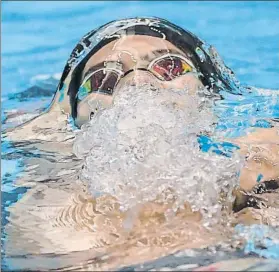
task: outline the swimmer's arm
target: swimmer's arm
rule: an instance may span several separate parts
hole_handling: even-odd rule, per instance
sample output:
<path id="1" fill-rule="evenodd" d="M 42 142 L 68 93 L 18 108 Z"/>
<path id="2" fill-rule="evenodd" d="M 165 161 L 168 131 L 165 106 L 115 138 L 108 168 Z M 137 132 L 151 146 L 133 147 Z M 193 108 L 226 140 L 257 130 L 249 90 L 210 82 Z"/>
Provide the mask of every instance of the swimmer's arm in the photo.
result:
<path id="1" fill-rule="evenodd" d="M 14 128 L 9 128 L 4 131 L 4 136 L 7 137 L 7 140 L 14 141 L 27 141 L 34 140 L 55 141 L 60 142 L 66 140 L 70 136 L 67 130 L 68 119 L 68 115 L 63 113 L 57 104 L 48 110 L 26 122 Z"/>
<path id="2" fill-rule="evenodd" d="M 277 128 L 273 128 L 269 129 L 260 129 L 243 137 L 238 138 L 232 142 L 240 147 L 240 153 L 246 157 L 246 161 L 244 166 L 240 174 L 240 184 L 241 188 L 247 191 L 251 191 L 254 186 L 263 181 L 271 180 L 279 178 L 279 134 Z"/>

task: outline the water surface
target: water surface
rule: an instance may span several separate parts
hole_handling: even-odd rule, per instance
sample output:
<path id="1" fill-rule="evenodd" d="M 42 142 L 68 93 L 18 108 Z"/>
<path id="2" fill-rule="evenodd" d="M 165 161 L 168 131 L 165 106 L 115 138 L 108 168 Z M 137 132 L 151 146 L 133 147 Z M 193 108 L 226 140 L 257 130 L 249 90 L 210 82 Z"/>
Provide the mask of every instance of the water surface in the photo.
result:
<path id="1" fill-rule="evenodd" d="M 45 269 L 67 267 L 85 269 L 117 269 L 134 264 L 143 263 L 151 269 L 158 266 L 170 266 L 174 268 L 183 263 L 203 265 L 222 259 L 244 257 L 250 252 L 270 258 L 278 259 L 277 226 L 273 224 L 274 229 L 257 227 L 237 230 L 244 235 L 244 244 L 236 237 L 233 244 L 229 241 L 235 232 L 229 228 L 223 232 L 224 221 L 212 231 L 199 225 L 199 216 L 194 212 L 188 210 L 187 221 L 183 212 L 174 216 L 170 211 L 178 211 L 170 199 L 171 192 L 166 191 L 165 197 L 169 202 L 156 203 L 149 207 L 134 207 L 138 200 L 132 203 L 123 197 L 123 191 L 114 192 L 104 183 L 90 186 L 80 178 L 84 158 L 77 158 L 78 151 L 73 152 L 74 132 L 70 125 L 65 132 L 67 141 L 62 144 L 58 142 L 47 143 L 39 136 L 23 143 L 19 139 L 13 144 L 2 139 L 2 226 L 6 226 L 1 241 L 9 258 L 5 259 L 6 269 Z M 2 65 L 1 98 L 2 104 L 1 119 L 4 127 L 14 126 L 41 112 L 49 103 L 68 55 L 82 35 L 94 28 L 111 20 L 141 15 L 163 17 L 191 31 L 215 46 L 227 65 L 234 71 L 242 84 L 257 87 L 253 92 L 248 92 L 241 97 L 224 92 L 223 97 L 212 109 L 218 122 L 217 131 L 229 137 L 244 135 L 248 127 L 269 127 L 277 124 L 273 121 L 279 118 L 278 93 L 279 82 L 278 51 L 279 23 L 278 18 L 279 4 L 275 2 L 103 2 L 42 2 L 36 5 L 32 2 L 2 2 Z M 196 147 L 185 145 L 186 158 L 209 164 L 207 176 L 217 164 L 220 172 L 230 164 L 230 159 L 209 153 L 191 153 Z M 97 195 L 92 199 L 88 193 L 101 188 L 109 193 L 117 193 L 124 202 L 119 204 L 113 197 Z M 157 195 L 154 187 L 148 187 L 148 193 L 141 191 L 147 202 Z M 185 187 L 176 186 L 184 200 L 193 200 L 190 195 L 185 196 Z M 236 166 L 232 162 L 227 174 L 233 180 Z M 166 260 L 157 258 L 179 251 L 183 261 L 171 254 Z M 210 196 L 214 195 L 215 191 L 199 199 L 212 204 Z M 188 251 L 184 248 L 200 247 L 211 246 L 201 251 Z M 214 140 L 206 139 L 205 150 L 208 144 L 219 150 Z M 210 131 L 210 114 L 201 120 L 208 121 Z M 210 187 L 209 175 L 203 184 Z M 271 215 L 276 217 L 279 210 L 272 210 Z M 230 246 L 235 243 L 240 244 L 231 251 Z M 84 137 L 90 137 L 93 132 L 87 131 Z M 213 257 L 216 248 L 211 245 L 218 245 L 217 255 Z M 150 258 L 158 261 L 149 264 Z M 159 134 L 161 129 L 152 127 Z M 210 262 L 205 261 L 205 256 L 209 256 Z M 21 116 L 12 119 L 12 114 Z M 87 166 L 94 162 L 89 160 Z M 171 219 L 165 220 L 167 214 Z M 137 189 L 145 188 L 147 184 Z"/>

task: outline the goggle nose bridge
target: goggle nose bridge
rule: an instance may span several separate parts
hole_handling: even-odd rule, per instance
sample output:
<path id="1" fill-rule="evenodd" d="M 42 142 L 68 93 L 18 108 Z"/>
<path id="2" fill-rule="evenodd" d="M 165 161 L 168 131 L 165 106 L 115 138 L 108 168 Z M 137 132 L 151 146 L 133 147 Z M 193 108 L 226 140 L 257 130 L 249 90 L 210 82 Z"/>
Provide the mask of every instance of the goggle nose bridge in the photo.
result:
<path id="1" fill-rule="evenodd" d="M 135 69 L 131 69 L 125 72 L 123 76 L 124 77 L 133 72 L 139 70 L 140 71 L 144 71 L 148 72 L 150 71 L 146 68 L 139 68 L 141 67 Z"/>
<path id="2" fill-rule="evenodd" d="M 137 70 L 145 71 L 149 71 L 148 68 L 146 68 L 140 67 L 131 69 L 125 72 L 123 70 L 123 64 L 117 61 L 108 61 L 104 63 L 104 71 L 109 70 L 107 71 L 111 70 L 118 71 L 120 75 L 122 78 L 129 74 L 130 73 Z"/>
<path id="3" fill-rule="evenodd" d="M 125 72 L 123 70 L 123 64 L 117 61 L 108 61 L 104 63 L 104 68 L 102 69 L 106 72 L 107 70 L 108 72 L 112 70 L 115 71 L 117 71 L 119 75 L 119 77 L 118 81 L 121 79 L 119 78 L 123 78 L 129 74 L 135 71 L 140 70 L 138 71 L 143 71 L 150 72 L 148 68 L 146 68 L 140 67 L 131 69 Z"/>

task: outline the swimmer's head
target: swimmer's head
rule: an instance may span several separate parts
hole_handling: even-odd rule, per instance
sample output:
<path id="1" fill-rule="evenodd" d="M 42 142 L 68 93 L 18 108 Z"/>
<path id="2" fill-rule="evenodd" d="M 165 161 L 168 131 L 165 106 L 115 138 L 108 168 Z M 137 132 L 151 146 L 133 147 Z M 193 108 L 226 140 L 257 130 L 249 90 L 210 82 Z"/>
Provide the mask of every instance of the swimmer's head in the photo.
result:
<path id="1" fill-rule="evenodd" d="M 192 93 L 201 88 L 207 88 L 217 92 L 221 89 L 232 89 L 231 84 L 224 75 L 228 68 L 224 66 L 216 51 L 191 33 L 165 20 L 157 18 L 133 18 L 111 22 L 85 35 L 73 50 L 63 72 L 57 91 L 55 99 L 59 104 L 62 110 L 73 117 L 75 124 L 79 126 L 88 121 L 95 112 L 101 108 L 105 108 L 112 104 L 113 97 L 125 85 L 141 86 L 146 83 L 151 84 L 159 88 L 182 88 Z"/>

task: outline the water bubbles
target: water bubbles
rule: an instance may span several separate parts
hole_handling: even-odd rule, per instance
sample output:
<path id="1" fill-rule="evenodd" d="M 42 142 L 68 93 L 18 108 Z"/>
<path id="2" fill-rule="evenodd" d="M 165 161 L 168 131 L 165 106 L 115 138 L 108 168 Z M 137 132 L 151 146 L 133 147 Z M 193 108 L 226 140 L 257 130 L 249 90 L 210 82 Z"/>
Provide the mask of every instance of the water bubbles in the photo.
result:
<path id="1" fill-rule="evenodd" d="M 203 62 L 207 59 L 206 58 L 205 55 L 201 48 L 197 47 L 196 50 L 195 50 L 199 57 L 202 63 Z"/>
<path id="2" fill-rule="evenodd" d="M 190 204 L 193 211 L 200 211 L 207 219 L 212 221 L 217 220 L 222 207 L 219 200 L 220 193 L 224 194 L 228 200 L 232 200 L 231 192 L 238 183 L 237 173 L 239 169 L 239 161 L 234 157 L 230 158 L 209 153 L 205 153 L 201 151 L 196 137 L 203 132 L 209 135 L 213 133 L 216 120 L 210 107 L 212 102 L 196 95 L 190 95 L 185 92 L 168 89 L 160 90 L 146 85 L 141 88 L 135 87 L 128 87 L 118 92 L 112 107 L 101 112 L 82 128 L 76 139 L 74 150 L 78 157 L 83 158 L 84 167 L 81 171 L 81 178 L 87 181 L 93 193 L 100 192 L 112 195 L 118 199 L 122 208 L 126 210 L 139 204 L 158 199 L 170 189 L 173 197 L 164 199 L 166 202 L 175 200 L 175 206 L 179 207 L 186 202 Z"/>

